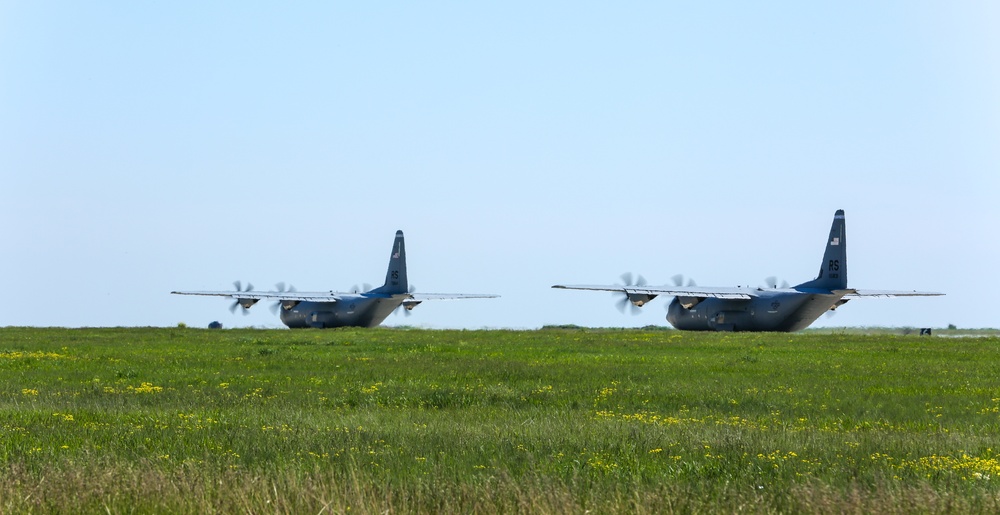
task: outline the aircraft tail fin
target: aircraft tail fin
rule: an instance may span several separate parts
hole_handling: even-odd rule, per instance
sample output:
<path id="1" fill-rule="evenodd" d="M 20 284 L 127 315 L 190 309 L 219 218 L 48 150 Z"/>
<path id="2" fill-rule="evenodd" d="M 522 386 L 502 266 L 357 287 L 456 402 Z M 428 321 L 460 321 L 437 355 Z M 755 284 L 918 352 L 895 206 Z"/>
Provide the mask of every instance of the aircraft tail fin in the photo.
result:
<path id="1" fill-rule="evenodd" d="M 382 286 L 372 292 L 390 294 L 407 293 L 408 289 L 406 266 L 404 238 L 402 230 L 396 232 L 387 272 L 385 282 Z"/>
<path id="2" fill-rule="evenodd" d="M 795 287 L 816 288 L 831 290 L 842 290 L 847 288 L 847 267 L 845 218 L 843 209 L 836 211 L 826 246 L 823 261 L 821 265 L 818 277 L 813 280 L 798 285 Z"/>

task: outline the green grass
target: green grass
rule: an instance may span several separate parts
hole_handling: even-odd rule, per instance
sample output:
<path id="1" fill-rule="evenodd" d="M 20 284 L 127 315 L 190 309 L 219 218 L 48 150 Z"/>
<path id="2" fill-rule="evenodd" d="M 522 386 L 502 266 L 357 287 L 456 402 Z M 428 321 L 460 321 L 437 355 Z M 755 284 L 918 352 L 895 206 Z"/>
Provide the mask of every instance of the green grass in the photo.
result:
<path id="1" fill-rule="evenodd" d="M 0 513 L 133 512 L 287 512 L 291 513 L 406 512 L 817 512 L 1000 512 L 1000 339 L 843 334 L 706 334 L 658 330 L 587 330 L 570 328 L 527 331 L 328 330 L 74 329 L 0 328 Z"/>

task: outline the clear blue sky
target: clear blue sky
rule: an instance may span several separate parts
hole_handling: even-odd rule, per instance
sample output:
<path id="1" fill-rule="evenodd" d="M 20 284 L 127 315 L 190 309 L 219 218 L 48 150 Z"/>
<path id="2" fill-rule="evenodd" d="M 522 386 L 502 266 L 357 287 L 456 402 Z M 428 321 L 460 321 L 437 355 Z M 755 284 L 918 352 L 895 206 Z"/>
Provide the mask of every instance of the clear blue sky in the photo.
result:
<path id="1" fill-rule="evenodd" d="M 387 324 L 467 328 L 529 328 L 549 324 L 604 326 L 663 324 L 667 299 L 656 299 L 637 317 L 618 314 L 610 294 L 551 290 L 554 283 L 613 283 L 628 270 L 661 285 L 680 272 L 705 285 L 759 284 L 772 274 L 796 284 L 816 275 L 833 212 L 847 210 L 851 287 L 945 291 L 944 299 L 856 299 L 821 325 L 1000 326 L 995 306 L 1000 243 L 1000 5 L 992 2 L 545 2 L 181 2 L 67 2 L 0 3 L 0 268 L 3 278 L 0 325 L 76 326 L 245 325 L 277 327 L 281 324 L 262 304 L 245 317 L 228 313 L 226 300 L 170 296 L 173 289 L 229 289 L 237 279 L 267 290 L 281 280 L 304 290 L 342 289 L 383 279 L 394 230 L 406 231 L 410 280 L 423 292 L 499 293 L 501 299 L 427 303 Z"/>

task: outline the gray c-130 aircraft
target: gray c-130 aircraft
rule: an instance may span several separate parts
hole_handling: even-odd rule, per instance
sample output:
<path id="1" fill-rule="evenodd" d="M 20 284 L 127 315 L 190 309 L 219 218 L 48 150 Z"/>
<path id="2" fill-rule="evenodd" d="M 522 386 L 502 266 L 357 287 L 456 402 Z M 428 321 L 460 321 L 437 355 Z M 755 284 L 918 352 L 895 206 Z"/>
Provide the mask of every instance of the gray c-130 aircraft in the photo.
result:
<path id="1" fill-rule="evenodd" d="M 929 296 L 944 295 L 937 292 L 856 289 L 847 287 L 847 267 L 845 217 L 843 210 L 836 210 L 818 277 L 792 287 L 699 287 L 690 282 L 688 286 L 604 285 L 556 285 L 552 288 L 622 292 L 634 306 L 640 307 L 660 295 L 674 296 L 668 307 L 667 321 L 679 330 L 724 331 L 797 331 L 807 327 L 825 312 L 834 310 L 852 299 L 866 297 Z"/>
<path id="2" fill-rule="evenodd" d="M 403 231 L 396 231 L 384 285 L 365 292 L 298 292 L 293 289 L 285 290 L 282 284 L 278 286 L 278 291 L 254 292 L 251 284 L 241 292 L 239 282 L 235 283 L 237 291 L 173 291 L 171 294 L 227 297 L 235 299 L 232 309 L 239 307 L 247 310 L 259 301 L 264 299 L 276 301 L 281 321 L 290 328 L 374 327 L 380 324 L 399 306 L 409 311 L 425 300 L 446 300 L 499 297 L 492 294 L 451 294 L 413 293 L 408 285 Z"/>

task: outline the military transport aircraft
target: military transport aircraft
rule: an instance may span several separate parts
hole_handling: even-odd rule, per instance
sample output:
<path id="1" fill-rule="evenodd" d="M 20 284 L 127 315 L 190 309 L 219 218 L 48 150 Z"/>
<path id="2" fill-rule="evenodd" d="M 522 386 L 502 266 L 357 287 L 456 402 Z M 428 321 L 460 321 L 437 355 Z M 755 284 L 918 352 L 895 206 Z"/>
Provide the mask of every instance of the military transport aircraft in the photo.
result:
<path id="1" fill-rule="evenodd" d="M 172 294 L 228 297 L 236 300 L 230 310 L 241 307 L 244 312 L 259 301 L 266 299 L 276 301 L 275 307 L 279 308 L 281 321 L 290 328 L 327 328 L 347 326 L 370 327 L 377 326 L 395 310 L 401 308 L 409 311 L 425 300 L 444 300 L 478 298 L 496 298 L 491 294 L 449 294 L 415 293 L 408 287 L 403 231 L 396 231 L 395 238 L 384 285 L 369 291 L 339 292 L 332 291 L 320 292 L 297 292 L 293 288 L 286 290 L 283 284 L 278 285 L 278 291 L 255 292 L 250 284 L 242 291 L 239 282 L 235 283 L 236 291 L 173 291 Z"/>
<path id="2" fill-rule="evenodd" d="M 743 331 L 795 331 L 804 329 L 824 313 L 836 309 L 851 299 L 865 297 L 936 296 L 944 294 L 933 292 L 853 289 L 847 286 L 846 236 L 844 210 L 838 210 L 835 214 L 818 277 L 795 286 L 779 288 L 773 284 L 767 287 L 698 287 L 691 282 L 685 287 L 678 278 L 676 286 L 647 286 L 642 284 L 610 285 L 556 285 L 552 288 L 622 292 L 633 306 L 640 307 L 660 295 L 674 296 L 668 307 L 667 321 L 677 329 L 686 330 Z"/>

